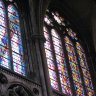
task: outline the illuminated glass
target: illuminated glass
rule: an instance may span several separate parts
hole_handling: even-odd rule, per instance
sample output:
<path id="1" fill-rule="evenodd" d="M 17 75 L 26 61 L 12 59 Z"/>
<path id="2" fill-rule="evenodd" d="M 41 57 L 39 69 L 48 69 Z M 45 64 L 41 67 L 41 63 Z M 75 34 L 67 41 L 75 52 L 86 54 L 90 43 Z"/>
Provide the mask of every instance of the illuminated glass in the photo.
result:
<path id="1" fill-rule="evenodd" d="M 86 57 L 84 51 L 80 45 L 79 43 L 76 43 L 78 40 L 77 34 L 71 29 L 71 25 L 69 21 L 67 21 L 64 17 L 63 19 L 57 11 L 51 11 L 49 8 L 46 12 L 46 14 L 44 20 L 44 25 L 46 28 L 44 27 L 44 35 L 46 39 L 46 43 L 44 44 L 45 48 L 49 73 L 51 84 L 53 88 L 54 89 L 59 90 L 54 92 L 57 92 L 53 95 L 60 96 L 61 96 L 60 94 L 61 92 L 64 93 L 64 96 L 66 95 L 67 96 L 85 96 L 86 94 L 89 96 L 95 96 L 94 93 L 91 77 L 89 71 L 88 65 L 87 64 Z M 74 93 L 72 92 L 71 88 L 73 89 Z M 69 79 L 69 74 L 71 75 Z M 63 42 L 63 46 L 62 44 Z M 72 87 L 71 85 L 72 83 Z M 84 77 L 81 77 L 82 76 Z"/>
<path id="2" fill-rule="evenodd" d="M 55 30 L 53 28 L 51 32 L 52 36 L 52 40 L 54 48 L 56 59 L 57 64 L 59 73 L 59 76 L 60 80 L 63 93 L 70 95 L 72 95 L 71 92 L 71 90 L 69 80 L 67 71 L 66 66 L 65 58 L 63 52 L 62 44 L 59 36 Z"/>
<path id="3" fill-rule="evenodd" d="M 9 52 L 8 49 L 9 51 L 8 44 L 8 36 L 6 28 L 6 18 L 5 11 L 5 7 L 2 0 L 0 0 L 0 65 L 1 65 L 7 68 L 10 68 L 10 61 L 9 63 L 10 59 L 9 56 Z"/>
<path id="4" fill-rule="evenodd" d="M 57 76 L 56 75 L 55 68 L 54 64 L 52 51 L 51 48 L 50 38 L 47 30 L 45 26 L 43 29 L 44 31 L 44 35 L 46 39 L 46 43 L 44 44 L 45 50 L 47 61 L 49 74 L 51 83 L 51 85 L 54 89 L 59 90 L 58 85 Z"/>
<path id="5" fill-rule="evenodd" d="M 46 15 L 44 19 L 44 20 L 49 26 L 51 24 L 51 20 L 49 19 L 47 15 Z"/>
<path id="6" fill-rule="evenodd" d="M 81 78 L 79 70 L 76 56 L 73 44 L 72 43 L 67 36 L 64 38 L 64 39 L 66 47 L 67 53 L 68 51 L 68 55 L 70 66 L 72 71 L 72 75 L 75 88 L 77 96 L 86 96 L 84 94 L 84 90 L 82 85 Z"/>
<path id="7" fill-rule="evenodd" d="M 20 26 L 19 21 L 19 17 L 18 12 L 15 7 L 16 6 L 10 5 L 8 7 L 8 17 L 9 21 L 10 33 L 11 40 L 12 52 L 13 66 L 14 71 L 22 75 L 25 75 L 25 66 L 24 62 L 23 51 L 21 37 Z"/>
<path id="8" fill-rule="evenodd" d="M 79 58 L 81 68 L 83 73 L 83 76 L 86 88 L 87 94 L 89 96 L 94 96 L 94 92 L 92 83 L 91 78 L 89 71 L 89 70 L 86 59 L 85 53 L 79 42 L 76 42 L 76 46 L 79 57 L 78 60 Z"/>
<path id="9" fill-rule="evenodd" d="M 57 23 L 65 26 L 64 22 L 63 24 L 64 19 L 63 17 L 62 19 L 61 15 L 60 17 L 58 12 L 53 13 L 52 11 L 52 14 L 54 18 Z"/>
<path id="10" fill-rule="evenodd" d="M 68 34 L 72 39 L 76 39 L 77 41 L 76 33 L 74 32 L 73 31 L 71 28 L 66 28 L 66 30 Z"/>

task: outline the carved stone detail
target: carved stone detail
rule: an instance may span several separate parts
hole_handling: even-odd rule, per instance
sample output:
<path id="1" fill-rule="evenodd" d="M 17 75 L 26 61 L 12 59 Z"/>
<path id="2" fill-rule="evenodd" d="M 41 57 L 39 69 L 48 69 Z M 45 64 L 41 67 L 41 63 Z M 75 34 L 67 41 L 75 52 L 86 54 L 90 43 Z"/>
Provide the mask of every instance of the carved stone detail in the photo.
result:
<path id="1" fill-rule="evenodd" d="M 4 74 L 0 73 L 0 82 L 1 84 L 5 84 L 9 82 L 8 81 L 7 78 Z"/>
<path id="2" fill-rule="evenodd" d="M 14 87 L 8 89 L 8 93 L 7 91 L 8 96 L 34 96 L 32 94 L 30 95 L 28 91 L 26 89 L 19 85 L 15 85 Z"/>

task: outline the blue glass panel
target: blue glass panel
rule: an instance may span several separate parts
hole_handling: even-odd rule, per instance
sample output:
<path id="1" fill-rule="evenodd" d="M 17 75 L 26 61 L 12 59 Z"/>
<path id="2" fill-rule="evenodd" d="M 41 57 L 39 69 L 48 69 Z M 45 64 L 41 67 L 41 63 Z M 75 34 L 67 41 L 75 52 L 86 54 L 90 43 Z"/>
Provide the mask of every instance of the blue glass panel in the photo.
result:
<path id="1" fill-rule="evenodd" d="M 10 21 L 18 25 L 19 23 L 19 19 L 18 21 L 19 16 L 14 16 L 14 15 L 10 13 L 8 14 L 10 18 Z"/>
<path id="2" fill-rule="evenodd" d="M 21 38 L 21 34 L 19 21 L 19 17 L 18 12 L 14 6 L 13 5 L 9 5 L 8 8 L 8 13 L 9 23 L 10 31 L 11 35 L 10 33 L 11 41 L 12 53 L 13 61 L 13 65 L 14 71 L 22 75 L 26 74 L 25 73 L 25 69 L 24 66 L 25 68 L 24 60 L 23 55 L 24 57 L 23 52 L 22 43 Z"/>
<path id="3" fill-rule="evenodd" d="M 4 10 L 5 9 L 0 8 L 0 16 L 2 16 L 4 18 L 5 15 Z"/>
<path id="4" fill-rule="evenodd" d="M 5 27 L 6 23 L 5 25 L 6 22 L 5 21 L 6 19 L 1 16 L 0 17 L 0 25 L 4 26 Z"/>
<path id="5" fill-rule="evenodd" d="M 0 65 L 1 65 L 7 68 L 10 68 L 10 63 L 9 60 L 10 62 L 9 58 L 10 60 L 9 55 L 8 49 L 9 51 L 8 46 L 8 38 L 6 28 L 6 20 L 5 11 L 5 7 L 2 0 L 0 0 Z"/>
<path id="6" fill-rule="evenodd" d="M 9 13 L 13 14 L 13 15 L 18 17 L 18 12 L 14 6 L 13 5 L 9 5 L 8 8 L 8 13 L 9 11 L 8 15 Z"/>

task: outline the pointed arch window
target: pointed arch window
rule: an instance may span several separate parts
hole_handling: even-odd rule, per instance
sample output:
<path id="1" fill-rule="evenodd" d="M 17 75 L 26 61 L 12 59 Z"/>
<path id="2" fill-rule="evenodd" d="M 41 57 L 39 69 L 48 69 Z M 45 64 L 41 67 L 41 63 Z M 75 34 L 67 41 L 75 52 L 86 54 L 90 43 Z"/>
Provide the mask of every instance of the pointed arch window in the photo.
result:
<path id="1" fill-rule="evenodd" d="M 14 0 L 10 1 L 8 1 L 4 0 L 6 1 L 4 2 L 1 0 L 0 1 L 0 65 L 14 71 L 15 72 L 25 76 L 25 69 L 24 56 L 21 36 L 20 21 L 18 10 L 13 1 Z"/>
<path id="2" fill-rule="evenodd" d="M 70 85 L 69 78 L 66 67 L 66 63 L 64 55 L 61 41 L 59 36 L 56 31 L 56 30 L 53 29 L 49 31 L 52 31 L 49 33 L 47 29 L 45 30 L 46 27 L 44 27 L 44 34 L 47 41 L 46 40 L 45 46 L 45 50 L 47 59 L 48 69 L 50 77 L 51 84 L 54 89 L 59 91 L 61 89 L 63 93 L 71 95 L 71 90 Z M 52 44 L 54 46 L 51 46 L 51 42 Z M 59 71 L 56 71 L 57 70 Z"/>
<path id="3" fill-rule="evenodd" d="M 79 58 L 78 58 L 80 63 L 81 69 L 83 73 L 83 77 L 86 89 L 87 95 L 90 96 L 95 96 L 92 94 L 94 94 L 92 82 L 91 77 L 90 75 L 88 66 L 86 58 L 85 53 L 79 42 L 76 42 L 76 46 L 77 52 L 79 56 Z"/>
<path id="4" fill-rule="evenodd" d="M 91 76 L 88 66 L 85 53 L 83 48 L 81 46 L 79 42 L 79 40 L 76 33 L 71 29 L 73 28 L 68 27 L 70 24 L 65 18 L 61 17 L 58 12 L 54 12 L 54 11 L 47 10 L 46 13 L 46 15 L 44 19 L 44 35 L 46 39 L 46 43 L 44 44 L 46 56 L 48 67 L 49 74 L 51 85 L 53 90 L 55 90 L 55 96 L 57 94 L 61 96 L 64 94 L 67 96 L 93 96 L 95 95 L 94 90 L 92 83 Z"/>
<path id="5" fill-rule="evenodd" d="M 78 96 L 82 95 L 83 96 L 84 96 L 84 90 L 82 84 L 80 73 L 80 70 L 79 70 L 76 56 L 74 47 L 72 43 L 68 37 L 66 36 L 64 39 L 67 52 L 68 52 L 68 56 L 69 62 L 71 68 L 73 80 L 76 93 L 77 95 L 78 93 Z"/>

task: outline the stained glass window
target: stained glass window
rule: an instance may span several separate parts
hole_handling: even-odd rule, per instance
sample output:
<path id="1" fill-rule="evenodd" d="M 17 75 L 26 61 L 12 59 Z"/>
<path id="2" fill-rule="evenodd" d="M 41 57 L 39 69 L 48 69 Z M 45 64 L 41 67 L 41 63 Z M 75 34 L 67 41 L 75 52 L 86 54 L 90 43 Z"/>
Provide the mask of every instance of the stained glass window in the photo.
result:
<path id="1" fill-rule="evenodd" d="M 79 38 L 76 37 L 76 33 L 74 32 L 73 31 L 71 28 L 66 28 L 66 30 L 69 36 L 73 39 L 77 40 Z"/>
<path id="2" fill-rule="evenodd" d="M 7 9 L 5 9 L 5 8 L 5 7 L 2 0 L 0 0 L 0 65 L 1 65 L 7 68 L 12 69 L 16 72 L 22 75 L 25 75 L 25 70 L 24 57 L 22 45 L 21 34 L 20 28 L 19 15 L 17 10 L 14 4 L 8 5 Z M 5 10 L 8 12 L 8 15 L 7 15 Z M 9 38 L 10 36 L 10 40 Z M 10 51 L 11 49 L 11 53 Z M 12 67 L 13 65 L 13 69 Z M 7 22 L 8 21 L 10 22 Z"/>
<path id="3" fill-rule="evenodd" d="M 58 84 L 58 79 L 57 79 L 59 75 L 59 77 L 60 81 L 62 90 L 63 93 L 68 94 L 71 96 L 72 95 L 71 91 L 70 84 L 67 71 L 66 66 L 65 60 L 64 57 L 63 50 L 60 38 L 59 36 L 53 28 L 50 33 L 51 36 L 51 37 L 50 39 L 49 33 L 46 27 L 44 27 L 44 35 L 46 39 L 46 43 L 44 44 L 45 48 L 46 55 L 47 59 L 48 68 L 51 84 L 51 85 L 54 89 L 59 91 L 59 85 L 58 87 L 59 82 Z M 51 47 L 51 42 L 53 42 L 55 55 L 56 60 L 54 58 L 53 54 L 52 45 Z M 58 68 L 57 71 L 58 69 L 58 76 L 57 77 L 56 69 L 56 64 L 57 64 Z M 55 60 L 56 62 L 56 63 L 55 65 Z"/>
<path id="4" fill-rule="evenodd" d="M 54 96 L 60 96 L 62 95 L 60 94 L 65 94 L 61 96 L 94 96 L 95 96 L 90 73 L 89 70 L 86 58 L 85 53 L 79 42 L 79 38 L 77 36 L 76 31 L 75 33 L 71 27 L 70 23 L 57 12 L 58 11 L 54 12 L 52 10 L 48 10 L 44 19 L 44 26 L 47 26 L 45 27 L 44 28 L 44 35 L 46 39 L 46 43 L 44 44 L 47 61 L 49 74 L 52 88 L 58 91 L 53 92 Z"/>
<path id="5" fill-rule="evenodd" d="M 5 7 L 2 0 L 0 0 L 0 65 L 4 66 L 5 67 L 10 68 L 10 63 L 9 65 L 10 61 L 9 58 L 10 60 L 9 56 L 9 52 L 8 41 L 8 36 L 7 32 L 6 28 L 7 30 L 6 20 Z"/>
<path id="6" fill-rule="evenodd" d="M 72 43 L 67 36 L 64 38 L 64 39 L 66 47 L 68 54 L 69 63 L 72 71 L 72 75 L 75 88 L 77 96 L 86 96 L 84 94 L 84 90 L 82 84 L 81 78 L 79 70 L 76 56 L 73 44 Z"/>
<path id="7" fill-rule="evenodd" d="M 91 78 L 89 71 L 88 65 L 86 59 L 85 53 L 79 42 L 76 42 L 76 46 L 79 57 L 78 60 L 79 58 L 81 68 L 83 73 L 84 83 L 85 81 L 86 91 L 88 96 L 94 96 L 94 92 Z"/>
<path id="8" fill-rule="evenodd" d="M 54 18 L 57 23 L 63 25 L 64 24 L 65 25 L 63 22 L 64 20 L 65 19 L 58 15 L 60 14 L 57 12 L 54 13 L 53 11 L 52 14 Z"/>
<path id="9" fill-rule="evenodd" d="M 55 67 L 53 59 L 52 50 L 51 48 L 50 37 L 46 28 L 45 26 L 44 29 L 44 35 L 46 39 L 46 43 L 44 44 L 45 48 L 46 55 L 47 59 L 48 69 L 50 78 L 51 84 L 54 89 L 59 90 L 58 85 L 57 78 L 56 74 Z"/>
<path id="10" fill-rule="evenodd" d="M 23 58 L 24 60 L 23 55 L 23 51 L 21 37 L 20 26 L 19 21 L 19 17 L 18 12 L 14 6 L 13 5 L 9 5 L 8 8 L 8 17 L 9 21 L 10 33 L 11 41 L 12 51 L 13 65 L 14 71 L 20 74 L 25 75 L 25 66 L 24 61 Z"/>
<path id="11" fill-rule="evenodd" d="M 71 91 L 70 84 L 67 71 L 66 66 L 65 58 L 63 52 L 62 44 L 59 36 L 55 30 L 53 28 L 51 32 L 52 36 L 52 39 L 54 48 L 56 59 L 56 61 L 58 69 L 59 76 L 62 89 L 62 91 L 66 94 L 71 95 Z"/>

